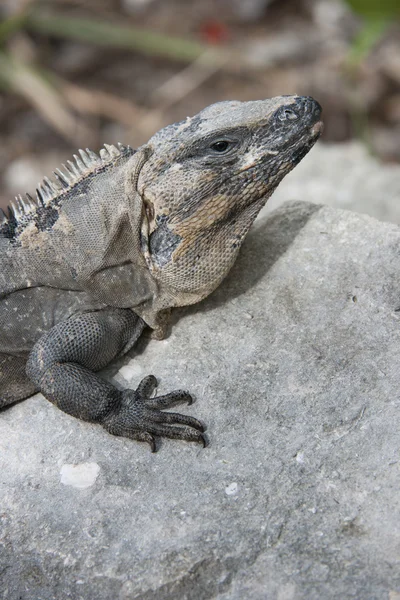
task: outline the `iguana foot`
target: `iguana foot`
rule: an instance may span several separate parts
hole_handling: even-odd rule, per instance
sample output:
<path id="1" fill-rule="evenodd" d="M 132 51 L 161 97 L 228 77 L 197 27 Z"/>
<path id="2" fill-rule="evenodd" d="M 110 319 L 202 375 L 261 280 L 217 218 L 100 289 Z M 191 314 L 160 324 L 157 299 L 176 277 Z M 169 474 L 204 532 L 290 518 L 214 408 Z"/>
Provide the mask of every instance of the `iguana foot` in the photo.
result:
<path id="1" fill-rule="evenodd" d="M 142 380 L 136 390 L 124 390 L 121 394 L 121 401 L 103 421 L 102 425 L 112 434 L 150 443 L 152 452 L 156 452 L 155 436 L 159 436 L 201 443 L 206 448 L 207 442 L 203 434 L 204 430 L 202 423 L 195 418 L 177 413 L 162 412 L 162 410 L 183 403 L 192 404 L 192 396 L 187 392 L 180 389 L 163 396 L 150 397 L 157 386 L 157 380 L 152 374 Z"/>

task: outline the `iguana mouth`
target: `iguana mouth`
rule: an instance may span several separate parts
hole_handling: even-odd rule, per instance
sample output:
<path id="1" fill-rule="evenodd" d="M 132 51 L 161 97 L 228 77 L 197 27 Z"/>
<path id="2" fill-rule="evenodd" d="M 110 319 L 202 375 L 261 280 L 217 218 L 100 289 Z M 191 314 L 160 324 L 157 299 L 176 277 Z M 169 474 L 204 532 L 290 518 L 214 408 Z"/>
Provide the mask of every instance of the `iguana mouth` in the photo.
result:
<path id="1" fill-rule="evenodd" d="M 312 140 L 317 139 L 322 135 L 324 129 L 324 125 L 322 121 L 319 121 L 313 125 L 310 132 L 313 138 L 314 139 Z"/>

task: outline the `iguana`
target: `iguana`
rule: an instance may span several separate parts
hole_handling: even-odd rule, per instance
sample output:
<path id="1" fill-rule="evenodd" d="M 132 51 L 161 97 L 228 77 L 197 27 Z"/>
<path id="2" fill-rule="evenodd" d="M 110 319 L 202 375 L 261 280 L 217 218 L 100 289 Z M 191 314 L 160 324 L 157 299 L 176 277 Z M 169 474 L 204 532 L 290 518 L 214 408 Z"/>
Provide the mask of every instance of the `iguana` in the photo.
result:
<path id="1" fill-rule="evenodd" d="M 63 411 L 83 420 L 101 424 L 109 433 L 148 442 L 155 451 L 155 435 L 205 443 L 202 423 L 190 416 L 162 411 L 182 402 L 192 403 L 190 393 L 178 391 L 153 398 L 157 380 L 151 375 L 143 379 L 136 390 L 120 390 L 94 373 L 132 348 L 147 325 L 163 336 L 168 309 L 198 302 L 210 294 L 226 276 L 253 221 L 283 177 L 305 156 L 321 134 L 321 106 L 310 97 L 283 96 L 261 101 L 230 101 L 213 104 L 192 117 L 162 129 L 136 151 L 127 146 L 105 146 L 98 155 L 88 149 L 56 171 L 54 180 L 45 178 L 37 189 L 35 198 L 18 196 L 6 213 L 0 211 L 0 408 L 40 392 Z"/>

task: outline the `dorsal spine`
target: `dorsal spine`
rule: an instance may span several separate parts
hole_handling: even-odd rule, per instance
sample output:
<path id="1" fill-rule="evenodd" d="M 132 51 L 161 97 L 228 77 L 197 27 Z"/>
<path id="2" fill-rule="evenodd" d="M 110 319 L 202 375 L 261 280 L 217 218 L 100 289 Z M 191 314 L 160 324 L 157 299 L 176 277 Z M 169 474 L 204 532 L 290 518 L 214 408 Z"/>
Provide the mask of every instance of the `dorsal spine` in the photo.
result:
<path id="1" fill-rule="evenodd" d="M 105 168 L 115 163 L 118 159 L 132 156 L 136 152 L 131 147 L 118 143 L 117 146 L 105 144 L 98 154 L 89 149 L 79 150 L 79 154 L 74 154 L 74 160 L 62 165 L 62 169 L 58 169 L 54 172 L 55 180 L 45 177 L 37 186 L 35 198 L 28 194 L 24 196 L 19 195 L 9 204 L 7 213 L 0 208 L 0 235 L 6 237 L 13 237 L 16 228 L 29 222 L 32 215 L 36 213 L 38 209 L 48 207 L 71 190 L 86 177 L 93 174 L 98 170 Z"/>

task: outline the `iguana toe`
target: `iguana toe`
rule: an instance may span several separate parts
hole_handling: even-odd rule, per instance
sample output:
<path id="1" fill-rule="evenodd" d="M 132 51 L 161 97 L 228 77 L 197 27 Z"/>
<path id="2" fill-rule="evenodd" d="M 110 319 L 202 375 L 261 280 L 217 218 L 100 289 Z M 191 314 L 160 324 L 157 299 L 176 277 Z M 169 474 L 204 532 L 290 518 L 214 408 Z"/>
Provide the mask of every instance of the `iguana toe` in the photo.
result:
<path id="1" fill-rule="evenodd" d="M 103 420 L 103 425 L 110 433 L 149 443 L 153 452 L 156 450 L 154 436 L 165 437 L 201 443 L 206 448 L 207 442 L 203 435 L 205 428 L 201 422 L 193 417 L 179 413 L 163 412 L 162 409 L 169 408 L 178 404 L 185 403 L 192 404 L 192 396 L 187 392 L 180 389 L 163 396 L 149 398 L 158 384 L 156 378 L 151 375 L 143 379 L 136 390 L 124 390 L 121 394 L 121 400 Z"/>

